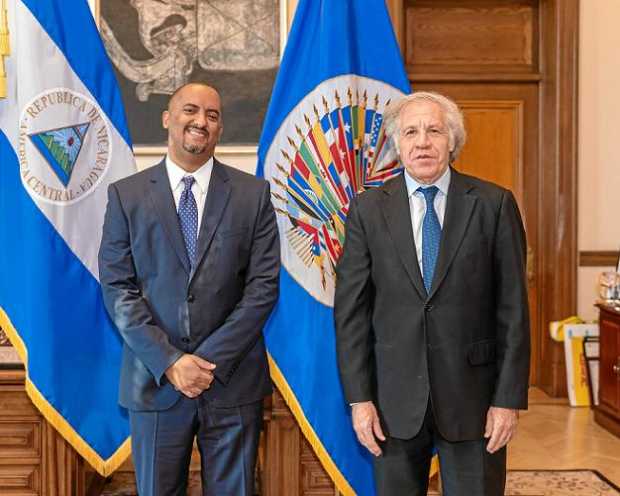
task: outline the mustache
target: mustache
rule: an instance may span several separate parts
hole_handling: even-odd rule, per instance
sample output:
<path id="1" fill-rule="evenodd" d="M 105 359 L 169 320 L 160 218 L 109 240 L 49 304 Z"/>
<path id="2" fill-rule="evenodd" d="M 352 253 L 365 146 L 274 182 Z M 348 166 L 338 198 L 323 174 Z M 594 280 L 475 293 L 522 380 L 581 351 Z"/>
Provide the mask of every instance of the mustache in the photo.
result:
<path id="1" fill-rule="evenodd" d="M 198 130 L 203 132 L 207 134 L 208 136 L 209 132 L 207 128 L 203 126 L 199 126 L 194 124 L 190 124 L 185 127 L 185 131 L 192 129 Z"/>

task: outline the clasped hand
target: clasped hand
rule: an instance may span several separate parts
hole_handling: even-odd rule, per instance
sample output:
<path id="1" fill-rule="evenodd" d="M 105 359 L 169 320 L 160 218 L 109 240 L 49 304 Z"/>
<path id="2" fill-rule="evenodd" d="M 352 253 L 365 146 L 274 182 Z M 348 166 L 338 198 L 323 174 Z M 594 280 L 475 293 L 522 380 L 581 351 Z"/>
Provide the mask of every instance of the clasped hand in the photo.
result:
<path id="1" fill-rule="evenodd" d="M 195 355 L 189 354 L 184 354 L 166 370 L 165 375 L 173 386 L 179 391 L 189 398 L 195 398 L 210 387 L 214 377 L 213 371 L 216 367 L 216 365 Z"/>

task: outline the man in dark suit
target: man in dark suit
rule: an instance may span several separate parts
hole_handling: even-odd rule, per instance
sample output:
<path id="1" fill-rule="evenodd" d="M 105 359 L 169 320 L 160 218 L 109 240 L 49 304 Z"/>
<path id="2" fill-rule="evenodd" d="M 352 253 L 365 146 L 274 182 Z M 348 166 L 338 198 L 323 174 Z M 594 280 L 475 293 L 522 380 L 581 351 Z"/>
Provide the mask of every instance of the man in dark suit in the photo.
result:
<path id="1" fill-rule="evenodd" d="M 124 339 L 119 403 L 129 410 L 133 457 L 140 496 L 186 495 L 189 462 L 195 438 L 201 454 L 203 495 L 251 495 L 259 435 L 262 423 L 262 399 L 272 391 L 262 332 L 262 328 L 278 296 L 279 254 L 278 233 L 268 183 L 220 163 L 212 156 L 223 129 L 221 103 L 217 91 L 207 85 L 193 83 L 176 90 L 161 120 L 168 131 L 168 154 L 160 164 L 111 185 L 99 257 L 100 275 L 106 307 Z"/>
<path id="2" fill-rule="evenodd" d="M 344 251 L 338 266 L 335 308 L 339 368 L 347 400 L 351 405 L 353 425 L 359 440 L 375 457 L 375 479 L 379 495 L 421 495 L 427 493 L 429 468 L 433 447 L 438 449 L 444 493 L 449 496 L 497 496 L 505 494 L 506 445 L 515 433 L 519 409 L 526 409 L 530 353 L 528 303 L 525 279 L 526 241 L 519 210 L 512 194 L 499 186 L 459 173 L 450 166 L 466 141 L 462 115 L 455 103 L 440 94 L 418 92 L 404 98 L 388 109 L 386 122 L 405 170 L 403 175 L 352 200 L 349 210 Z"/>

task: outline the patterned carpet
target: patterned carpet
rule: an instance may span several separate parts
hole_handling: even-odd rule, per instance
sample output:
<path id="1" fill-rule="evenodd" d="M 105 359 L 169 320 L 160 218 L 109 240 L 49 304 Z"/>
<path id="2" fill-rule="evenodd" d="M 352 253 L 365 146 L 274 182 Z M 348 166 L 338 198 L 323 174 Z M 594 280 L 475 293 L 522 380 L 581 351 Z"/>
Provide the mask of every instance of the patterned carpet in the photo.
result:
<path id="1" fill-rule="evenodd" d="M 506 491 L 506 496 L 597 496 L 620 495 L 620 489 L 599 473 L 593 470 L 517 470 L 508 472 Z M 429 495 L 440 495 L 438 491 L 429 491 Z"/>
<path id="2" fill-rule="evenodd" d="M 620 489 L 595 470 L 562 470 L 556 471 L 546 470 L 544 471 L 510 471 L 508 475 L 506 496 L 566 496 L 578 496 L 620 495 Z"/>
<path id="3" fill-rule="evenodd" d="M 620 495 L 620 489 L 596 471 L 592 470 L 517 470 L 508 472 L 506 496 L 615 496 Z M 122 477 L 115 477 L 115 481 L 106 485 L 105 489 L 100 494 L 107 496 L 135 496 L 135 488 L 132 477 L 126 480 Z M 199 483 L 197 479 L 194 484 L 190 484 L 188 496 L 200 495 Z M 428 494 L 437 496 L 441 494 L 436 490 L 431 489 Z M 132 474 L 121 474 L 126 477 Z"/>

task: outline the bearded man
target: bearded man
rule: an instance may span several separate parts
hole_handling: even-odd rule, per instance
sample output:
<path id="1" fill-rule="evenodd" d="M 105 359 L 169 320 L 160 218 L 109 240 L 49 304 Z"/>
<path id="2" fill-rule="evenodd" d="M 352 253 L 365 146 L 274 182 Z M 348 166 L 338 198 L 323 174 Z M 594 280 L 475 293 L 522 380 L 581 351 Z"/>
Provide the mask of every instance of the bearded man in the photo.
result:
<path id="1" fill-rule="evenodd" d="M 252 495 L 257 448 L 262 421 L 262 399 L 272 391 L 262 329 L 277 298 L 280 257 L 277 225 L 267 182 L 220 163 L 212 156 L 223 129 L 221 102 L 217 90 L 202 83 L 190 83 L 176 90 L 162 116 L 163 127 L 168 130 L 168 154 L 160 164 L 111 185 L 99 257 L 100 276 L 106 307 L 124 339 L 119 402 L 129 410 L 133 458 L 139 495 L 186 495 L 189 465 L 194 439 L 200 451 L 203 495 Z"/>

